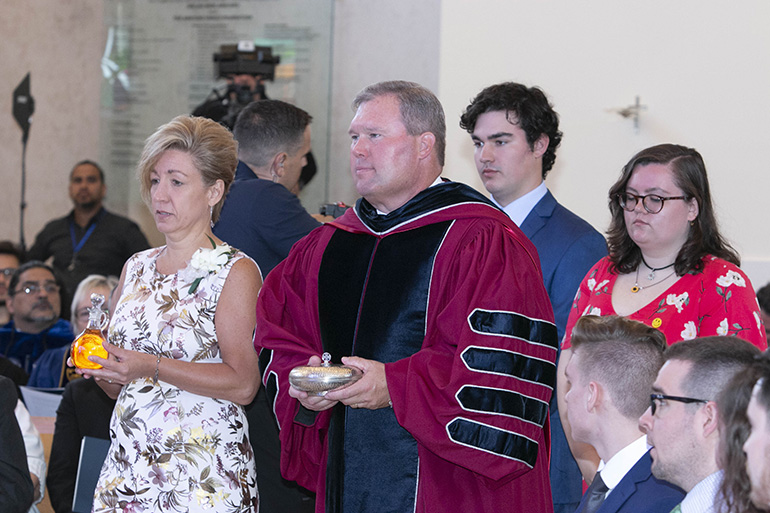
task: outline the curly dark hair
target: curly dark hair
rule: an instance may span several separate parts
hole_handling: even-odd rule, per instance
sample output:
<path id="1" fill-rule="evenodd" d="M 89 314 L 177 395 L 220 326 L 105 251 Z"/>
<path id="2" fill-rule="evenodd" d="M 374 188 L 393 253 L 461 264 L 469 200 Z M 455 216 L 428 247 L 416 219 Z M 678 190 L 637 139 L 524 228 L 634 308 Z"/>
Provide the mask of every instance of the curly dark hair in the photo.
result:
<path id="1" fill-rule="evenodd" d="M 487 87 L 480 92 L 466 108 L 460 119 L 460 127 L 470 133 L 474 130 L 478 117 L 484 113 L 498 111 L 505 111 L 509 122 L 516 124 L 525 132 L 527 141 L 533 151 L 535 143 L 543 133 L 549 138 L 548 147 L 542 158 L 542 174 L 543 180 L 552 168 L 556 158 L 556 150 L 562 140 L 562 132 L 558 130 L 559 120 L 558 115 L 553 109 L 544 92 L 538 87 L 527 87 L 521 84 L 512 82 L 507 82 Z"/>
<path id="2" fill-rule="evenodd" d="M 737 252 L 724 238 L 719 232 L 712 201 L 706 169 L 702 157 L 695 149 L 673 144 L 662 144 L 641 150 L 622 168 L 620 179 L 609 189 L 609 206 L 612 218 L 608 232 L 608 245 L 612 271 L 618 273 L 630 273 L 641 263 L 641 251 L 629 235 L 625 225 L 624 212 L 618 202 L 618 196 L 624 192 L 633 172 L 637 167 L 653 163 L 668 165 L 672 172 L 675 184 L 682 190 L 688 201 L 694 198 L 697 202 L 699 209 L 698 217 L 692 222 L 687 239 L 678 254 L 675 263 L 675 270 L 678 276 L 693 272 L 701 272 L 703 265 L 702 258 L 710 254 L 739 266 L 740 258 Z"/>
<path id="3" fill-rule="evenodd" d="M 754 385 L 759 377 L 760 373 L 756 363 L 744 371 L 737 373 L 717 398 L 720 439 L 718 451 L 718 460 L 720 468 L 724 469 L 724 476 L 719 492 L 724 502 L 724 513 L 760 513 L 759 509 L 754 506 L 750 500 L 751 482 L 746 470 L 746 456 L 743 450 L 743 446 L 752 429 L 746 413 Z"/>

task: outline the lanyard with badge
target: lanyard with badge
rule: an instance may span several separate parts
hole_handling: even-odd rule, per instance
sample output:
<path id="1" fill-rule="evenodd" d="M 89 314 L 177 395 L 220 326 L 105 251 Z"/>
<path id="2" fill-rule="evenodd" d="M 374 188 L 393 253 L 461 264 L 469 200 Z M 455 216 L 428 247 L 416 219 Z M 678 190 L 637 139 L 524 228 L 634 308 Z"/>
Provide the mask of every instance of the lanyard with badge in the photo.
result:
<path id="1" fill-rule="evenodd" d="M 77 242 L 75 231 L 75 225 L 74 220 L 70 220 L 69 228 L 70 232 L 72 245 L 73 249 L 73 253 L 71 261 L 67 268 L 69 272 L 75 271 L 77 256 L 78 254 L 95 229 L 104 212 L 103 209 L 96 217 L 81 239 Z"/>

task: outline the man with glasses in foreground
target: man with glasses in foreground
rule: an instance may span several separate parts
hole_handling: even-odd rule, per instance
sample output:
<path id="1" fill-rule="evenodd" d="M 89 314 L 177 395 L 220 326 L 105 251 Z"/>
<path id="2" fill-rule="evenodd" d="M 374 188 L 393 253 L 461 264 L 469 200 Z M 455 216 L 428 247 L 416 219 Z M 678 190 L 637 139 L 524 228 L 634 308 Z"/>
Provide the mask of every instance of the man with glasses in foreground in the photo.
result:
<path id="1" fill-rule="evenodd" d="M 687 494 L 682 502 L 671 513 L 719 513 L 722 509 L 721 502 L 717 504 L 717 494 L 722 478 L 716 456 L 720 437 L 719 430 L 718 408 L 715 400 L 733 377 L 752 363 L 759 350 L 754 346 L 736 337 L 716 336 L 675 343 L 664 354 L 665 361 L 652 387 L 650 406 L 639 420 L 640 427 L 646 434 L 651 450 L 653 476 L 681 487 Z"/>
<path id="2" fill-rule="evenodd" d="M 25 373 L 30 374 L 34 363 L 46 349 L 60 347 L 71 343 L 74 337 L 69 322 L 59 318 L 61 305 L 61 282 L 50 267 L 39 261 L 31 261 L 18 268 L 11 278 L 8 288 L 8 308 L 12 319 L 0 329 L 0 354 L 22 369 Z"/>

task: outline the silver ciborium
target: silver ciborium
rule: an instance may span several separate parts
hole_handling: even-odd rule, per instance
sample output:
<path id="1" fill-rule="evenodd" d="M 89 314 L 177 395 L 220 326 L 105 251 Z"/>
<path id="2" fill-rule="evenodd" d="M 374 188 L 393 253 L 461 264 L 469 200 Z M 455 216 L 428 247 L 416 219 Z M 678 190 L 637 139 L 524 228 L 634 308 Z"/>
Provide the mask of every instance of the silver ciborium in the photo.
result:
<path id="1" fill-rule="evenodd" d="M 323 363 L 319 366 L 298 366 L 291 370 L 289 376 L 289 382 L 293 387 L 306 392 L 310 395 L 323 396 L 329 391 L 354 382 L 362 377 L 362 372 L 358 369 L 338 364 L 331 364 L 331 355 L 326 351 L 322 356 Z"/>

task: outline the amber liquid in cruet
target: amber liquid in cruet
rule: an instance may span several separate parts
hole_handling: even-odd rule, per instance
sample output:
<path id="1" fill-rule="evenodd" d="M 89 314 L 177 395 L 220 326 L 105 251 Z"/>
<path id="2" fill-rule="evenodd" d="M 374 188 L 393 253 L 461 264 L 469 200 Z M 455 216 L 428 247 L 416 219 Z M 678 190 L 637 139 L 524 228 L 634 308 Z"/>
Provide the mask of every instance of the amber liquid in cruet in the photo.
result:
<path id="1" fill-rule="evenodd" d="M 89 327 L 73 342 L 71 352 L 72 359 L 76 367 L 83 369 L 98 369 L 103 366 L 99 364 L 91 361 L 87 358 L 92 355 L 107 359 L 108 355 L 102 344 L 104 340 L 100 329 L 93 329 Z"/>
<path id="2" fill-rule="evenodd" d="M 104 301 L 104 296 L 97 294 L 92 294 L 91 299 L 93 307 L 89 309 L 89 322 L 86 328 L 73 342 L 71 348 L 71 357 L 73 362 L 77 368 L 86 369 L 97 369 L 102 368 L 102 365 L 89 360 L 88 357 L 92 355 L 107 359 L 108 354 L 103 345 L 104 338 L 102 334 L 102 328 L 106 326 L 107 316 L 101 309 L 101 306 Z"/>

